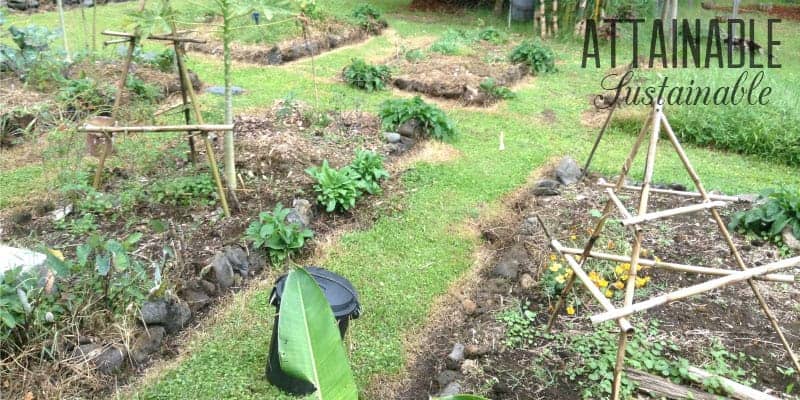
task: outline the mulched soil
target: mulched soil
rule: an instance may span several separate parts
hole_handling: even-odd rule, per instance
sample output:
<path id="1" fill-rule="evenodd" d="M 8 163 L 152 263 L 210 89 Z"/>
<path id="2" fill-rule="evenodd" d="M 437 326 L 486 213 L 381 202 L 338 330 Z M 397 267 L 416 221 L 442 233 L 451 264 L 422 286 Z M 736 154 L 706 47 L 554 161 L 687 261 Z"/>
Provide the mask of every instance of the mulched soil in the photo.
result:
<path id="1" fill-rule="evenodd" d="M 373 29 L 366 29 L 333 19 L 326 19 L 322 21 L 311 21 L 308 30 L 306 37 L 293 38 L 274 45 L 241 43 L 235 42 L 231 44 L 231 55 L 235 60 L 263 65 L 278 65 L 319 54 L 344 46 L 361 42 L 366 40 L 373 35 L 379 35 L 386 26 L 385 22 L 375 22 Z M 189 43 L 186 48 L 191 51 L 218 56 L 223 54 L 222 43 L 214 33 L 209 31 L 198 34 L 206 43 Z"/>
<path id="2" fill-rule="evenodd" d="M 241 239 L 245 229 L 259 212 L 270 210 L 279 202 L 289 208 L 294 198 L 304 198 L 314 203 L 313 180 L 303 171 L 327 159 L 334 168 L 351 162 L 356 149 L 363 148 L 373 150 L 387 157 L 386 166 L 393 177 L 382 183 L 383 196 L 362 198 L 355 212 L 328 214 L 314 205 L 312 226 L 316 239 L 305 248 L 299 262 L 324 243 L 326 235 L 336 231 L 369 226 L 379 215 L 392 214 L 402 207 L 403 189 L 399 179 L 407 164 L 401 161 L 413 153 L 400 154 L 395 147 L 384 142 L 379 118 L 369 113 L 349 111 L 325 113 L 330 123 L 324 127 L 314 125 L 309 118 L 311 108 L 299 102 L 288 104 L 278 100 L 272 108 L 238 116 L 235 121 L 235 134 L 237 138 L 237 167 L 244 184 L 236 191 L 241 207 L 232 217 L 221 220 L 221 210 L 215 205 L 174 206 L 161 204 L 138 204 L 132 214 L 115 218 L 110 215 L 100 218 L 98 231 L 109 237 L 123 238 L 135 230 L 146 234 L 136 253 L 145 259 L 158 260 L 165 244 L 171 243 L 181 255 L 169 269 L 167 280 L 175 285 L 174 291 L 179 294 L 196 286 L 199 273 L 224 246 L 243 243 Z M 3 359 L 4 368 L 11 368 L 5 376 L 25 376 L 25 379 L 1 380 L 4 393 L 21 396 L 30 390 L 38 396 L 52 397 L 73 396 L 78 393 L 88 397 L 104 395 L 146 368 L 150 362 L 125 369 L 109 378 L 96 374 L 83 360 L 65 355 L 53 362 L 39 362 L 33 347 L 28 357 L 21 357 L 28 372 L 23 373 Z M 0 225 L 5 227 L 3 242 L 23 247 L 44 241 L 48 247 L 62 249 L 66 257 L 73 257 L 75 246 L 83 240 L 55 228 L 49 214 L 55 204 L 44 202 L 0 214 Z M 116 327 L 91 325 L 80 332 L 65 338 L 67 343 L 78 342 L 83 337 L 97 343 L 120 343 L 120 333 Z M 113 170 L 105 182 L 105 192 L 113 192 L 126 179 L 136 178 L 145 182 L 159 176 L 158 170 L 151 176 L 140 176 L 137 171 Z M 163 172 L 193 168 L 180 158 L 166 151 L 162 164 Z M 179 340 L 169 336 L 151 360 L 175 356 Z M 156 233 L 148 223 L 152 220 L 168 221 L 168 232 Z M 207 305 L 193 315 L 194 321 L 202 320 L 208 309 Z M 23 224 L 13 223 L 14 216 L 25 213 L 29 216 Z M 221 154 L 220 143 L 215 143 L 217 154 Z M 250 285 L 245 280 L 236 289 Z M 206 159 L 200 151 L 201 161 Z"/>
<path id="3" fill-rule="evenodd" d="M 511 307 L 526 307 L 537 314 L 536 326 L 545 326 L 551 300 L 542 293 L 539 280 L 552 252 L 548 240 L 534 216 L 540 216 L 552 234 L 564 244 L 581 248 L 588 238 L 587 228 L 595 226 L 590 210 L 604 208 L 603 188 L 587 183 L 562 189 L 562 195 L 554 197 L 535 197 L 529 189 L 520 190 L 506 201 L 506 214 L 480 224 L 485 243 L 480 255 L 486 255 L 475 275 L 445 298 L 419 337 L 414 337 L 407 374 L 394 387 L 391 398 L 414 399 L 435 395 L 441 388 L 436 379 L 447 368 L 445 360 L 456 342 L 474 346 L 489 354 L 473 356 L 475 363 L 461 369 L 459 381 L 463 392 L 484 394 L 495 400 L 514 399 L 581 399 L 580 388 L 566 376 L 566 371 L 577 358 L 574 353 L 540 337 L 531 345 L 521 349 L 504 347 L 505 325 L 497 320 L 498 313 Z M 633 322 L 661 320 L 660 331 L 680 346 L 680 355 L 696 366 L 702 366 L 713 339 L 721 341 L 730 352 L 740 352 L 758 358 L 759 362 L 746 361 L 742 366 L 756 377 L 755 387 L 779 397 L 791 380 L 776 371 L 775 366 L 791 366 L 790 362 L 748 286 L 742 283 L 635 315 Z M 664 261 L 726 268 L 735 264 L 708 213 L 683 216 L 646 226 L 644 248 Z M 794 348 L 800 346 L 800 315 L 795 307 L 800 301 L 800 290 L 795 286 L 757 281 L 757 285 L 771 307 Z M 554 331 L 570 336 L 587 335 L 595 330 L 587 318 L 601 310 L 588 295 L 581 289 L 583 302 L 574 316 L 561 315 Z M 639 300 L 706 280 L 710 277 L 649 269 L 653 288 L 646 296 L 638 295 Z M 762 265 L 782 258 L 774 245 L 748 241 L 736 234 L 735 241 L 748 265 Z M 502 257 L 515 257 L 520 263 L 519 276 L 529 274 L 534 284 L 526 290 L 520 281 L 498 278 L 492 270 Z M 680 197 L 654 194 L 650 203 L 651 209 L 664 209 L 687 205 Z M 724 210 L 723 215 L 747 208 L 749 203 L 737 203 Z M 595 250 L 612 253 L 603 235 Z M 631 195 L 623 200 L 630 209 L 639 197 Z"/>
<path id="4" fill-rule="evenodd" d="M 529 74 L 529 68 L 523 64 L 510 64 L 505 61 L 509 51 L 509 46 L 499 46 L 482 41 L 474 45 L 469 55 L 445 55 L 434 52 L 428 52 L 427 57 L 419 61 L 409 61 L 401 54 L 387 63 L 399 70 L 392 82 L 394 86 L 401 90 L 457 101 L 465 105 L 488 106 L 501 100 L 488 95 L 480 89 L 480 84 L 487 78 L 493 78 L 496 85 L 510 87 L 520 82 Z"/>

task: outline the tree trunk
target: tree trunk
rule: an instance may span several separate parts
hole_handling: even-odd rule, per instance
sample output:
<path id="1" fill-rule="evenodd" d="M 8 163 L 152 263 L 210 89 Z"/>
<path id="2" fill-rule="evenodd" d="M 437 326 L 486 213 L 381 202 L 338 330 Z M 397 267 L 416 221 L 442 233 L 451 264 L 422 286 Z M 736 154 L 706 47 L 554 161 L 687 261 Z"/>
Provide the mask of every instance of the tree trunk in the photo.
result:
<path id="1" fill-rule="evenodd" d="M 233 124 L 231 69 L 231 52 L 230 48 L 231 34 L 231 22 L 232 6 L 230 0 L 223 0 L 223 46 L 224 68 L 224 99 L 225 103 L 224 110 L 224 124 Z M 224 172 L 228 187 L 232 191 L 236 189 L 237 185 L 235 165 L 235 151 L 233 130 L 225 132 L 223 145 L 224 149 Z"/>
<path id="2" fill-rule="evenodd" d="M 498 17 L 502 16 L 503 10 L 504 0 L 495 0 L 495 4 L 494 7 L 493 12 L 496 17 Z"/>

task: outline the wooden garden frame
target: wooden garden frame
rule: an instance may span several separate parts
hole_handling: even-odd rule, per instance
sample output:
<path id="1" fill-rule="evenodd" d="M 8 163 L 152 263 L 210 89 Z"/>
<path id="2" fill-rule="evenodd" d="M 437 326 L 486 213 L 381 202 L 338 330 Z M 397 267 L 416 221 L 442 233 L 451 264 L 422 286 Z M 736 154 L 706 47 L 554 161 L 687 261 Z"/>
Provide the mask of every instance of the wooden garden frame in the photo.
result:
<path id="1" fill-rule="evenodd" d="M 185 54 L 183 44 L 188 42 L 195 43 L 204 43 L 200 40 L 181 36 L 184 32 L 178 32 L 173 24 L 171 33 L 166 35 L 151 35 L 147 39 L 172 42 L 174 48 L 182 98 L 182 103 L 186 125 L 170 126 L 156 126 L 110 127 L 96 126 L 87 124 L 79 130 L 91 135 L 98 135 L 105 144 L 99 158 L 93 184 L 94 188 L 99 189 L 102 183 L 102 175 L 105 163 L 113 148 L 112 137 L 114 133 L 155 132 L 182 131 L 187 133 L 190 149 L 190 160 L 194 165 L 197 160 L 194 137 L 199 134 L 203 140 L 208 161 L 224 213 L 226 217 L 231 215 L 224 186 L 219 173 L 213 149 L 208 138 L 208 133 L 218 131 L 229 131 L 233 129 L 233 125 L 205 125 L 183 58 Z M 112 120 L 116 125 L 116 117 L 120 107 L 122 95 L 127 79 L 132 61 L 135 48 L 140 38 L 139 35 L 124 32 L 104 31 L 103 35 L 122 38 L 105 41 L 105 45 L 116 43 L 128 43 L 128 49 L 120 79 L 117 85 L 117 94 L 112 109 Z M 190 109 L 193 110 L 197 124 L 191 125 Z"/>
<path id="2" fill-rule="evenodd" d="M 547 331 L 551 330 L 558 315 L 575 280 L 579 279 L 605 311 L 590 318 L 593 325 L 614 319 L 621 328 L 611 397 L 616 400 L 620 397 L 621 378 L 628 339 L 633 330 L 627 318 L 636 313 L 677 300 L 704 293 L 736 283 L 746 281 L 756 297 L 763 312 L 781 341 L 796 370 L 800 370 L 800 363 L 787 340 L 773 313 L 753 280 L 773 281 L 790 283 L 796 281 L 795 277 L 776 273 L 800 266 L 800 256 L 749 269 L 746 265 L 717 209 L 725 205 L 725 201 L 739 200 L 735 197 L 709 195 L 688 158 L 663 111 L 663 101 L 659 101 L 654 107 L 648 118 L 649 122 L 644 124 L 630 152 L 614 185 L 606 184 L 608 200 L 604 210 L 584 248 L 578 249 L 565 247 L 545 230 L 550 240 L 550 246 L 566 260 L 573 272 L 559 298 L 548 320 Z M 643 235 L 639 225 L 655 220 L 708 209 L 733 256 L 740 271 L 695 266 L 640 259 Z M 718 275 L 718 277 L 702 283 L 683 288 L 637 303 L 633 303 L 637 268 L 641 264 L 672 271 Z M 697 189 L 697 193 L 660 190 L 656 190 L 651 187 L 655 163 L 656 149 L 663 129 Z M 617 308 L 601 293 L 599 288 L 589 279 L 583 268 L 589 258 L 628 262 L 631 266 L 625 289 L 624 307 Z M 596 252 L 592 250 L 610 216 L 616 211 L 622 216 L 624 225 L 631 229 L 634 237 L 630 256 L 620 256 Z M 650 194 L 656 192 L 703 200 L 699 204 L 662 211 L 648 213 L 648 202 Z M 648 136 L 649 127 L 649 139 L 643 184 L 639 187 L 626 186 L 625 181 L 642 144 Z M 633 216 L 617 197 L 616 192 L 624 189 L 638 191 L 640 195 L 637 213 Z M 580 262 L 574 257 L 581 254 Z"/>

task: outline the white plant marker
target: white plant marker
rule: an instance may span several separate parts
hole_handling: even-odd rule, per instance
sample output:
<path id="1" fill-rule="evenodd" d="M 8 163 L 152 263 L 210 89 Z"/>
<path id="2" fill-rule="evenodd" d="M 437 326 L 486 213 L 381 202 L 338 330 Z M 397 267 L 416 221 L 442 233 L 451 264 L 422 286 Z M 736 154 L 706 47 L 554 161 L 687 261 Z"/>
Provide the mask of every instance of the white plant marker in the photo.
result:
<path id="1" fill-rule="evenodd" d="M 500 151 L 504 151 L 505 150 L 504 137 L 504 132 L 501 131 L 500 133 L 499 140 L 499 149 Z"/>

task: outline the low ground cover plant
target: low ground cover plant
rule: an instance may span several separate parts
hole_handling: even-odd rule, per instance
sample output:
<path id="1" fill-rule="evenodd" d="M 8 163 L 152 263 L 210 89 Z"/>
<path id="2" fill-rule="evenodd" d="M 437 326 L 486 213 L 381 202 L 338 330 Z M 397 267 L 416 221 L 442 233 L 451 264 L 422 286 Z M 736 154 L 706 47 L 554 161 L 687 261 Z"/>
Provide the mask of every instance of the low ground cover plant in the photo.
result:
<path id="1" fill-rule="evenodd" d="M 438 140 L 447 141 L 456 138 L 456 131 L 453 123 L 442 110 L 435 106 L 424 102 L 418 95 L 410 99 L 394 99 L 384 102 L 381 107 L 379 114 L 382 120 L 383 129 L 394 130 L 404 123 L 413 119 L 418 121 L 429 135 Z"/>
<path id="2" fill-rule="evenodd" d="M 516 94 L 508 88 L 504 86 L 497 84 L 494 78 L 490 77 L 486 77 L 480 84 L 479 87 L 480 91 L 486 93 L 490 98 L 495 100 L 500 99 L 511 99 L 516 98 Z"/>
<path id="3" fill-rule="evenodd" d="M 502 44 L 508 42 L 508 35 L 504 32 L 490 26 L 482 29 L 478 33 L 478 39 L 489 42 L 493 44 Z"/>
<path id="4" fill-rule="evenodd" d="M 557 71 L 555 65 L 555 54 L 552 49 L 548 47 L 538 40 L 526 40 L 515 47 L 509 55 L 509 60 L 514 63 L 523 63 L 529 66 L 531 70 L 534 74 L 552 73 Z"/>
<path id="5" fill-rule="evenodd" d="M 379 33 L 381 29 L 387 25 L 386 21 L 379 10 L 370 4 L 361 4 L 355 8 L 351 14 L 351 16 L 355 21 L 358 26 L 367 31 L 374 34 Z"/>
<path id="6" fill-rule="evenodd" d="M 149 191 L 149 198 L 151 202 L 176 206 L 189 206 L 197 203 L 210 206 L 216 203 L 216 189 L 210 176 L 206 174 L 199 175 L 179 177 L 155 183 Z"/>
<path id="7" fill-rule="evenodd" d="M 384 90 L 391 77 L 391 71 L 387 66 L 379 65 L 373 65 L 368 63 L 362 59 L 353 59 L 350 65 L 346 66 L 343 72 L 343 76 L 346 82 L 351 86 L 370 92 Z"/>
<path id="8" fill-rule="evenodd" d="M 255 249 L 262 249 L 267 252 L 273 265 L 279 265 L 302 249 L 308 239 L 313 238 L 313 232 L 296 223 L 289 223 L 285 220 L 292 210 L 283 207 L 279 202 L 272 212 L 263 212 L 259 214 L 258 219 L 250 224 L 246 231 L 246 236 Z"/>
<path id="9" fill-rule="evenodd" d="M 456 55 L 465 52 L 467 47 L 472 44 L 477 40 L 477 36 L 476 32 L 453 29 L 449 29 L 430 46 L 430 51 L 446 55 Z"/>
<path id="10" fill-rule="evenodd" d="M 796 238 L 800 238 L 800 188 L 785 187 L 781 189 L 765 193 L 761 198 L 759 204 L 750 210 L 739 212 L 733 215 L 729 224 L 729 228 L 746 234 L 753 234 L 766 240 L 780 243 L 784 229 L 789 229 Z"/>

